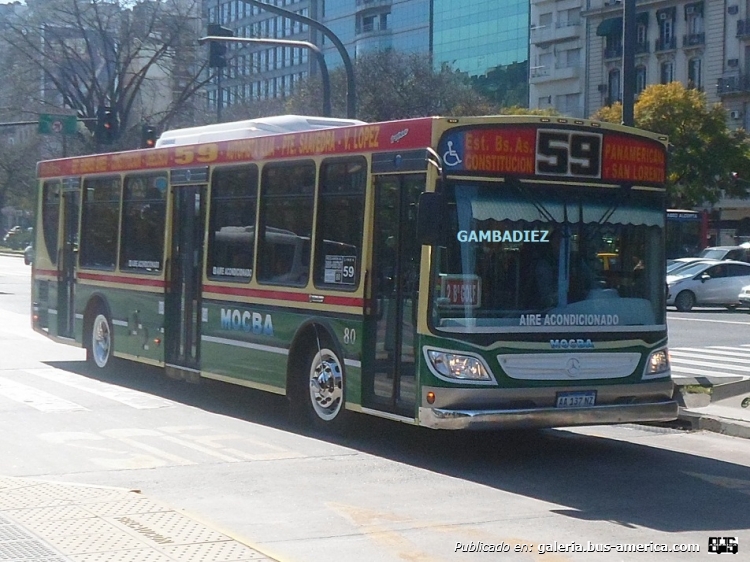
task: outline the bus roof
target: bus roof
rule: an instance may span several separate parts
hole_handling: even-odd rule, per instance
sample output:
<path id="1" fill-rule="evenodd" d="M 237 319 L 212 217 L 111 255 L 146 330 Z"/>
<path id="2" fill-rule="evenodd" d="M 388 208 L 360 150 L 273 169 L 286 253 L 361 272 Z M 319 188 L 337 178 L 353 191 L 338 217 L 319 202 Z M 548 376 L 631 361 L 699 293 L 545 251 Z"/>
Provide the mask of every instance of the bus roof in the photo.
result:
<path id="1" fill-rule="evenodd" d="M 282 115 L 269 117 L 246 120 L 172 130 L 164 132 L 157 141 L 155 147 L 175 146 L 249 138 L 254 138 L 283 133 L 289 133 L 311 131 L 336 127 L 366 124 L 361 120 L 293 115 Z"/>

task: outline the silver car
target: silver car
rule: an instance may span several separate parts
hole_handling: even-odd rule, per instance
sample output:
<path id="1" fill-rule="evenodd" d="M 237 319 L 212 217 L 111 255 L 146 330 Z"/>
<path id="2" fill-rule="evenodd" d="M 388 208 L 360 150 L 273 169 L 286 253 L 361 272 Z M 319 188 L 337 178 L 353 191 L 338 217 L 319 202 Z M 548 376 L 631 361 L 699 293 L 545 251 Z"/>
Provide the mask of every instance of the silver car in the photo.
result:
<path id="1" fill-rule="evenodd" d="M 742 289 L 738 296 L 740 304 L 745 306 L 750 307 L 750 285 L 745 285 Z"/>
<path id="2" fill-rule="evenodd" d="M 706 263 L 700 262 L 679 270 L 675 275 L 667 275 L 668 292 L 667 297 L 667 305 L 673 305 L 680 311 L 689 311 L 695 306 L 707 305 L 712 306 L 725 306 L 731 309 L 740 305 L 739 294 L 743 287 L 750 284 L 750 264 L 731 260 L 724 260 L 720 262 Z"/>

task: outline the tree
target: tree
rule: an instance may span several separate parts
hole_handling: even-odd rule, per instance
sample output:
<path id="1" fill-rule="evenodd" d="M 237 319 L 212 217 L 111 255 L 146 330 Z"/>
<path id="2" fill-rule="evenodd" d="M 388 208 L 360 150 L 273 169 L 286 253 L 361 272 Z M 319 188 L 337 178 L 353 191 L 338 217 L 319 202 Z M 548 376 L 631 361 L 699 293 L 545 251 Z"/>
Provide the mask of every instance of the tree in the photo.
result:
<path id="1" fill-rule="evenodd" d="M 193 95 L 206 83 L 205 60 L 200 60 L 197 43 L 200 21 L 198 0 L 174 0 L 135 2 L 131 0 L 28 0 L 28 10 L 22 17 L 8 18 L 3 39 L 24 63 L 30 84 L 39 84 L 27 102 L 40 112 L 52 112 L 53 108 L 73 108 L 79 118 L 88 119 L 85 126 L 93 133 L 98 106 L 112 107 L 116 114 L 124 137 L 117 148 L 137 146 L 142 119 L 157 126 L 190 124 Z"/>
<path id="2" fill-rule="evenodd" d="M 727 127 L 725 110 L 718 104 L 709 107 L 704 93 L 694 89 L 687 89 L 679 81 L 668 84 L 648 86 L 640 95 L 634 109 L 635 126 L 668 136 L 670 144 L 667 184 L 669 204 L 676 207 L 690 207 L 718 201 L 722 196 L 737 197 L 747 197 L 750 182 L 736 181 L 735 176 L 750 179 L 750 145 L 747 133 L 741 129 L 733 131 Z M 621 122 L 622 107 L 620 103 L 602 108 L 591 118 L 616 123 Z"/>
<path id="3" fill-rule="evenodd" d="M 393 50 L 386 50 L 363 54 L 356 59 L 354 66 L 357 102 L 357 118 L 366 121 L 383 121 L 433 115 L 453 116 L 490 114 L 498 112 L 498 108 L 474 90 L 465 75 L 444 65 L 436 71 L 429 55 L 404 53 Z M 319 114 L 322 106 L 320 76 L 314 76 L 302 82 L 296 93 L 288 100 L 287 111 L 294 113 Z M 331 71 L 331 85 L 333 114 L 339 117 L 346 117 L 346 78 L 342 67 Z"/>
<path id="4" fill-rule="evenodd" d="M 36 156 L 39 152 L 39 140 L 37 136 L 32 136 L 23 142 L 17 142 L 13 144 L 6 144 L 0 151 L 0 210 L 7 205 L 11 205 L 29 210 L 33 208 L 35 193 L 36 173 L 35 175 Z"/>
<path id="5" fill-rule="evenodd" d="M 528 103 L 528 60 L 495 67 L 489 70 L 483 75 L 471 77 L 471 83 L 475 90 L 498 106 L 505 107 L 526 107 Z"/>

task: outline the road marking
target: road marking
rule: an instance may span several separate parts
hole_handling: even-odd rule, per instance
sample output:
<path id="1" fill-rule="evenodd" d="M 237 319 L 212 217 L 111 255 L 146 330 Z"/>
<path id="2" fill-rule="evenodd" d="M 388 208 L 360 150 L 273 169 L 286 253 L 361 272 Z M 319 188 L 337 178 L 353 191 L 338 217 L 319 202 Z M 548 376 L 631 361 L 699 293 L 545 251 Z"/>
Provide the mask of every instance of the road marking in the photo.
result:
<path id="1" fill-rule="evenodd" d="M 136 449 L 139 449 L 159 458 L 166 460 L 180 466 L 194 465 L 198 463 L 173 454 L 153 446 L 137 441 L 132 437 L 161 437 L 164 435 L 157 431 L 137 428 L 128 428 L 126 429 L 114 429 L 102 431 L 102 435 L 116 439 Z"/>
<path id="2" fill-rule="evenodd" d="M 174 402 L 142 392 L 122 387 L 113 384 L 87 378 L 55 368 L 45 368 L 41 369 L 23 369 L 27 373 L 57 383 L 112 400 L 136 409 L 155 409 L 175 406 Z"/>
<path id="3" fill-rule="evenodd" d="M 15 401 L 29 406 L 43 412 L 56 412 L 87 411 L 88 409 L 76 403 L 60 398 L 41 390 L 19 383 L 4 378 L 0 378 L 0 395 Z"/>
<path id="4" fill-rule="evenodd" d="M 698 473 L 683 471 L 684 474 L 700 479 L 720 487 L 737 491 L 750 496 L 750 480 L 716 476 L 702 473 Z"/>
<path id="5" fill-rule="evenodd" d="M 190 431 L 203 431 L 211 429 L 204 426 L 170 426 L 157 428 L 166 433 L 179 435 L 184 439 L 191 440 L 203 446 L 220 450 L 226 455 L 235 455 L 230 462 L 236 462 L 242 460 L 277 460 L 297 458 L 304 458 L 304 455 L 273 444 L 236 434 L 219 434 L 197 435 L 186 433 Z M 218 443 L 220 441 L 238 441 L 251 444 L 257 447 L 274 451 L 270 453 L 252 453 Z"/>
<path id="6" fill-rule="evenodd" d="M 695 360 L 691 358 L 677 358 L 683 360 L 687 365 L 694 366 L 699 366 L 710 367 L 715 369 L 719 369 L 731 371 L 735 371 L 738 370 L 742 372 L 747 372 L 747 367 L 743 365 L 732 365 L 715 362 Z M 674 367 L 675 360 L 672 360 L 672 366 Z"/>
<path id="7" fill-rule="evenodd" d="M 683 349 L 669 349 L 670 358 L 675 357 L 680 360 L 684 358 L 689 359 L 695 358 L 706 359 L 715 361 L 714 364 L 720 359 L 722 363 L 726 362 L 733 363 L 750 363 L 750 354 L 739 354 L 735 353 L 730 355 L 726 352 L 708 350 L 704 352 L 698 351 L 683 351 Z"/>
<path id="8" fill-rule="evenodd" d="M 669 317 L 668 322 L 675 320 L 680 320 L 698 322 L 721 323 L 729 324 L 750 325 L 750 321 L 745 322 L 731 321 L 718 320 L 708 319 L 688 318 L 680 317 Z"/>
<path id="9" fill-rule="evenodd" d="M 404 519 L 392 513 L 376 511 L 360 507 L 331 502 L 326 502 L 327 507 L 350 520 L 356 528 L 371 540 L 394 553 L 397 559 L 412 562 L 428 562 L 436 560 L 433 556 L 423 551 L 419 551 L 413 542 L 402 536 L 402 532 L 390 529 L 387 524 L 405 523 Z M 445 554 L 453 554 L 452 551 Z"/>

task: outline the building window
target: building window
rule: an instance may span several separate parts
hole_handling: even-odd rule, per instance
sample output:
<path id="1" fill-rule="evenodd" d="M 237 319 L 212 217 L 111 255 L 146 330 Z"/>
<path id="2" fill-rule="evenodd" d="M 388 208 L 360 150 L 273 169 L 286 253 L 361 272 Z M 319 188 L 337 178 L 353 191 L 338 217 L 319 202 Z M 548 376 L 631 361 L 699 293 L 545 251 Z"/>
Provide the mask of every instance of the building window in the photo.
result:
<path id="1" fill-rule="evenodd" d="M 660 84 L 667 84 L 672 82 L 674 78 L 674 63 L 671 61 L 667 61 L 660 64 Z"/>
<path id="2" fill-rule="evenodd" d="M 614 69 L 609 72 L 608 77 L 608 106 L 618 101 L 621 101 L 620 71 L 619 69 L 618 69 Z"/>
<path id="3" fill-rule="evenodd" d="M 702 63 L 700 58 L 691 58 L 688 63 L 688 87 L 693 88 L 702 89 Z"/>
<path id="4" fill-rule="evenodd" d="M 636 94 L 640 93 L 645 89 L 647 82 L 647 70 L 646 66 L 641 65 L 636 67 Z"/>
<path id="5" fill-rule="evenodd" d="M 657 19 L 659 27 L 659 37 L 657 45 L 657 50 L 662 50 L 675 49 L 676 45 L 675 28 L 676 8 L 672 7 L 673 8 L 666 8 L 661 10 L 657 10 Z"/>

